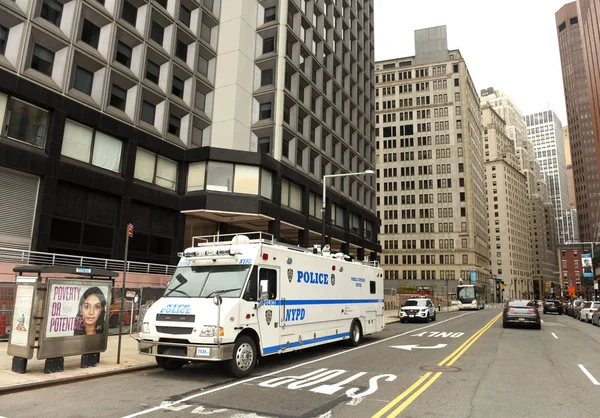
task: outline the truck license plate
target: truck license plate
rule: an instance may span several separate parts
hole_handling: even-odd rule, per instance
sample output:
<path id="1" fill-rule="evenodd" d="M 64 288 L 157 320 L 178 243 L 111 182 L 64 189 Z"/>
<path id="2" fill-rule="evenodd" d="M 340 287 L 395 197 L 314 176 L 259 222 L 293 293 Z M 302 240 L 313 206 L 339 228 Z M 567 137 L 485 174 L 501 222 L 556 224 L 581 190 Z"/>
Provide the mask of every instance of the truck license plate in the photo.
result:
<path id="1" fill-rule="evenodd" d="M 199 356 L 203 356 L 205 357 L 210 356 L 210 348 L 198 347 L 196 350 L 196 355 Z"/>
<path id="2" fill-rule="evenodd" d="M 518 318 L 519 321 L 523 321 L 526 319 L 524 318 Z"/>

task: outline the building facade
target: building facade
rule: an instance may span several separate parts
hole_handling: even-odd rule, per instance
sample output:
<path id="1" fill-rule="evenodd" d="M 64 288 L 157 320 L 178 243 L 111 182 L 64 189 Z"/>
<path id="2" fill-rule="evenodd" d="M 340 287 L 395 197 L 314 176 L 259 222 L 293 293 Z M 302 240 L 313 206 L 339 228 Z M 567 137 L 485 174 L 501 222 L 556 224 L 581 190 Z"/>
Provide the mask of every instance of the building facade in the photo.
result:
<path id="1" fill-rule="evenodd" d="M 256 231 L 269 232 L 282 242 L 304 246 L 320 243 L 322 175 L 375 169 L 374 85 L 373 2 L 341 0 L 201 0 L 122 0 L 107 2 L 81 0 L 0 0 L 0 193 L 12 203 L 0 206 L 0 217 L 12 220 L 0 226 L 0 246 L 113 258 L 124 257 L 123 239 L 128 222 L 134 224 L 135 234 L 130 244 L 130 260 L 175 263 L 177 251 L 191 244 L 191 236 Z M 326 196 L 331 248 L 361 257 L 376 249 L 375 178 L 360 176 L 333 182 Z"/>
<path id="2" fill-rule="evenodd" d="M 482 109 L 482 116 L 484 148 L 483 152 L 488 154 L 485 161 L 486 174 L 487 206 L 489 239 L 492 280 L 495 286 L 494 301 L 531 295 L 532 285 L 531 279 L 532 261 L 529 232 L 529 214 L 526 176 L 519 168 L 514 141 L 507 136 L 505 120 L 487 103 Z M 503 295 L 497 283 L 504 282 L 505 290 Z"/>
<path id="3" fill-rule="evenodd" d="M 476 271 L 476 281 L 490 290 L 489 253 L 488 249 L 483 154 L 479 100 L 464 59 L 458 50 L 448 50 L 445 26 L 415 31 L 415 56 L 377 62 L 375 71 L 377 94 L 376 110 L 378 212 L 382 222 L 380 240 L 383 250 L 381 259 L 386 278 L 415 286 L 431 286 L 443 292 L 447 281 L 452 292 L 458 281 L 471 282 L 471 271 Z"/>
<path id="4" fill-rule="evenodd" d="M 558 248 L 560 260 L 561 284 L 561 289 L 552 288 L 555 294 L 565 296 L 569 296 L 569 288 L 572 288 L 575 297 L 580 297 L 589 298 L 593 292 L 593 280 L 584 280 L 583 269 L 581 258 L 582 254 L 591 254 L 592 249 L 590 243 L 573 244 L 561 245 Z"/>
<path id="5" fill-rule="evenodd" d="M 528 136 L 532 143 L 534 155 L 540 166 L 541 172 L 546 181 L 550 197 L 556 216 L 556 225 L 558 244 L 578 240 L 578 235 L 574 228 L 570 214 L 568 178 L 564 150 L 563 127 L 556 114 L 552 110 L 525 115 Z"/>
<path id="6" fill-rule="evenodd" d="M 590 86 L 591 80 L 596 80 L 596 76 L 588 74 L 588 63 L 593 61 L 593 50 L 586 54 L 584 36 L 589 47 L 592 38 L 588 30 L 584 31 L 576 1 L 563 6 L 555 15 L 560 54 L 568 123 L 570 148 L 572 159 L 579 233 L 578 240 L 585 241 L 599 240 L 600 186 L 599 176 L 600 170 L 600 144 L 595 136 L 594 115 L 600 113 L 600 107 L 594 112 L 592 100 L 593 92 Z M 586 9 L 593 6 L 586 1 Z M 597 73 L 598 65 L 591 71 Z"/>
<path id="7" fill-rule="evenodd" d="M 554 209 L 550 200 L 546 182 L 535 156 L 532 143 L 527 136 L 527 129 L 524 117 L 514 102 L 502 91 L 489 88 L 481 91 L 481 97 L 482 105 L 489 104 L 506 123 L 506 133 L 509 138 L 514 141 L 519 170 L 525 175 L 528 200 L 528 230 L 532 261 L 530 279 L 527 283 L 527 288 L 508 289 L 509 293 L 520 294 L 532 294 L 537 297 L 543 294 L 543 283 L 549 281 L 559 283 L 556 247 L 556 229 Z M 484 155 L 486 163 L 491 154 L 487 150 Z"/>

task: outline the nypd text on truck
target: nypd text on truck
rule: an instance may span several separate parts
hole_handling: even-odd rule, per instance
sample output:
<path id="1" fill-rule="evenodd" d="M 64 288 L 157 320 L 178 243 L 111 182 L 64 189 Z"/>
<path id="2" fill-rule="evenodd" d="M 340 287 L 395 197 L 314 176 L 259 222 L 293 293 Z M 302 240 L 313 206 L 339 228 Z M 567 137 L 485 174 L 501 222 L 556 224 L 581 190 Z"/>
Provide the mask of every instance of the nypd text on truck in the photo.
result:
<path id="1" fill-rule="evenodd" d="M 352 346 L 358 345 L 364 336 L 381 331 L 384 327 L 383 273 L 376 262 L 355 261 L 341 253 L 331 254 L 328 247 L 307 249 L 274 242 L 270 235 L 262 233 L 249 233 L 242 235 L 229 235 L 194 237 L 193 246 L 181 254 L 180 262 L 162 297 L 151 306 L 145 315 L 138 339 L 139 353 L 155 356 L 157 364 L 164 369 L 171 370 L 177 369 L 190 362 L 211 361 L 223 361 L 232 375 L 238 377 L 247 376 L 252 372 L 260 356 L 279 354 L 328 343 L 345 340 Z"/>

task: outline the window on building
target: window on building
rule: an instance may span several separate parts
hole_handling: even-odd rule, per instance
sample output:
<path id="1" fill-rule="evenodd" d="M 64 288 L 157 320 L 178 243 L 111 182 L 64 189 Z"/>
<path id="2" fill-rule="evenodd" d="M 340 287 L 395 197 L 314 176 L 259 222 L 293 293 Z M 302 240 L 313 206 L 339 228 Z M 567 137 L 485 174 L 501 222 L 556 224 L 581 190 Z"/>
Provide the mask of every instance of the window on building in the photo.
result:
<path id="1" fill-rule="evenodd" d="M 263 39 L 263 54 L 269 53 L 274 51 L 274 37 L 271 37 Z"/>
<path id="2" fill-rule="evenodd" d="M 310 193 L 309 198 L 309 215 L 314 217 L 318 219 L 322 219 L 322 197 L 316 195 L 312 193 Z"/>
<path id="3" fill-rule="evenodd" d="M 261 179 L 260 192 L 261 196 L 267 199 L 271 200 L 272 198 L 273 183 L 272 176 L 273 176 L 271 172 L 267 170 L 261 168 Z"/>
<path id="4" fill-rule="evenodd" d="M 276 7 L 274 6 L 266 8 L 265 7 L 264 14 L 264 22 L 267 23 L 275 20 L 276 18 Z"/>
<path id="5" fill-rule="evenodd" d="M 56 0 L 43 0 L 41 9 L 40 16 L 51 23 L 57 26 L 60 26 L 61 19 L 63 8 L 63 4 Z"/>
<path id="6" fill-rule="evenodd" d="M 32 55 L 31 64 L 31 68 L 44 74 L 51 77 L 53 67 L 54 59 L 54 52 L 51 51 L 36 43 L 33 48 Z"/>
<path id="7" fill-rule="evenodd" d="M 134 173 L 134 178 L 149 183 L 171 190 L 176 190 L 177 170 L 177 163 L 173 161 L 138 147 L 137 149 Z"/>
<path id="8" fill-rule="evenodd" d="M 5 53 L 8 36 L 9 30 L 5 27 L 1 25 L 0 26 L 0 55 L 4 55 Z"/>
<path id="9" fill-rule="evenodd" d="M 172 89 L 172 94 L 182 99 L 183 99 L 184 87 L 184 81 L 175 76 L 173 76 Z"/>
<path id="10" fill-rule="evenodd" d="M 81 40 L 96 49 L 98 48 L 100 33 L 100 28 L 89 21 L 90 20 L 85 19 L 84 20 L 82 29 Z"/>
<path id="11" fill-rule="evenodd" d="M 175 56 L 181 59 L 182 61 L 186 61 L 187 57 L 187 50 L 188 48 L 186 44 L 181 40 L 177 39 L 176 44 Z"/>
<path id="12" fill-rule="evenodd" d="M 187 188 L 187 192 L 199 191 L 204 190 L 204 186 L 206 173 L 206 162 L 200 162 L 198 163 L 193 163 L 189 164 L 188 169 Z"/>
<path id="13" fill-rule="evenodd" d="M 65 125 L 61 154 L 66 157 L 109 170 L 115 172 L 120 172 L 122 148 L 122 142 L 117 139 L 80 124 L 67 119 Z"/>
<path id="14" fill-rule="evenodd" d="M 141 120 L 147 123 L 152 125 L 154 124 L 155 116 L 155 105 L 149 102 L 144 100 L 142 103 L 141 116 Z"/>
<path id="15" fill-rule="evenodd" d="M 44 148 L 47 131 L 48 114 L 46 111 L 22 101 L 10 97 L 6 106 L 6 113 L 2 130 L 3 135 L 12 139 L 18 140 L 40 148 Z"/>
<path id="16" fill-rule="evenodd" d="M 259 116 L 259 120 L 271 119 L 272 115 L 272 106 L 271 102 L 266 102 L 268 103 L 261 103 L 260 106 Z"/>
<path id="17" fill-rule="evenodd" d="M 160 70 L 160 66 L 150 60 L 148 60 L 146 66 L 146 72 L 145 77 L 150 81 L 156 84 L 158 84 L 159 80 Z"/>
<path id="18" fill-rule="evenodd" d="M 132 4 L 129 0 L 124 0 L 122 8 L 122 11 L 121 15 L 122 19 L 134 26 L 136 25 L 137 15 L 137 7 Z"/>
<path id="19" fill-rule="evenodd" d="M 298 211 L 302 211 L 302 189 L 298 186 L 286 180 L 282 180 L 281 193 L 281 205 L 291 208 Z"/>
<path id="20" fill-rule="evenodd" d="M 86 94 L 91 95 L 92 86 L 93 84 L 93 74 L 90 72 L 79 66 L 76 66 L 73 84 L 73 88 Z"/>
<path id="21" fill-rule="evenodd" d="M 116 56 L 115 60 L 125 66 L 129 68 L 131 63 L 132 49 L 127 45 L 120 41 L 118 41 L 116 51 Z"/>
<path id="22" fill-rule="evenodd" d="M 258 152 L 261 153 L 266 154 L 270 154 L 271 150 L 271 138 L 270 136 L 267 136 L 263 137 L 259 137 L 258 140 Z"/>
<path id="23" fill-rule="evenodd" d="M 191 11 L 182 4 L 180 4 L 179 16 L 179 20 L 185 25 L 189 27 L 190 26 L 191 18 Z"/>
<path id="24" fill-rule="evenodd" d="M 164 29 L 160 24 L 155 21 L 152 21 L 150 38 L 156 42 L 157 44 L 162 45 L 164 37 Z"/>
<path id="25" fill-rule="evenodd" d="M 168 129 L 168 133 L 173 134 L 171 135 L 179 136 L 180 132 L 180 128 L 181 122 L 180 118 L 171 114 L 169 116 Z"/>
<path id="26" fill-rule="evenodd" d="M 261 71 L 261 86 L 273 85 L 273 69 L 265 69 Z"/>
<path id="27" fill-rule="evenodd" d="M 109 104 L 114 107 L 123 111 L 125 110 L 126 98 L 127 94 L 126 90 L 123 89 L 114 84 L 112 86 Z"/>

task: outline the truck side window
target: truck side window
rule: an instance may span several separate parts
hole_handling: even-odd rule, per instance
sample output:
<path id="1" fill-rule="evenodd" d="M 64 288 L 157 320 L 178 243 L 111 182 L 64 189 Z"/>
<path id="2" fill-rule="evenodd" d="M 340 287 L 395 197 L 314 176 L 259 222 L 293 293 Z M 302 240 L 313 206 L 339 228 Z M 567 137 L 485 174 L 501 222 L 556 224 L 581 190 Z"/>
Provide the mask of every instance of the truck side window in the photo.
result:
<path id="1" fill-rule="evenodd" d="M 258 288 L 258 279 L 257 281 L 258 276 L 257 272 L 258 268 L 254 266 L 251 272 L 243 297 L 244 300 L 253 302 L 257 302 Z"/>
<path id="2" fill-rule="evenodd" d="M 267 298 L 271 300 L 277 298 L 277 271 L 272 269 L 261 268 L 259 272 L 259 278 L 261 293 L 266 286 L 267 294 L 268 292 Z"/>
<path id="3" fill-rule="evenodd" d="M 374 281 L 370 281 L 370 294 L 375 294 L 376 292 L 376 282 Z"/>

